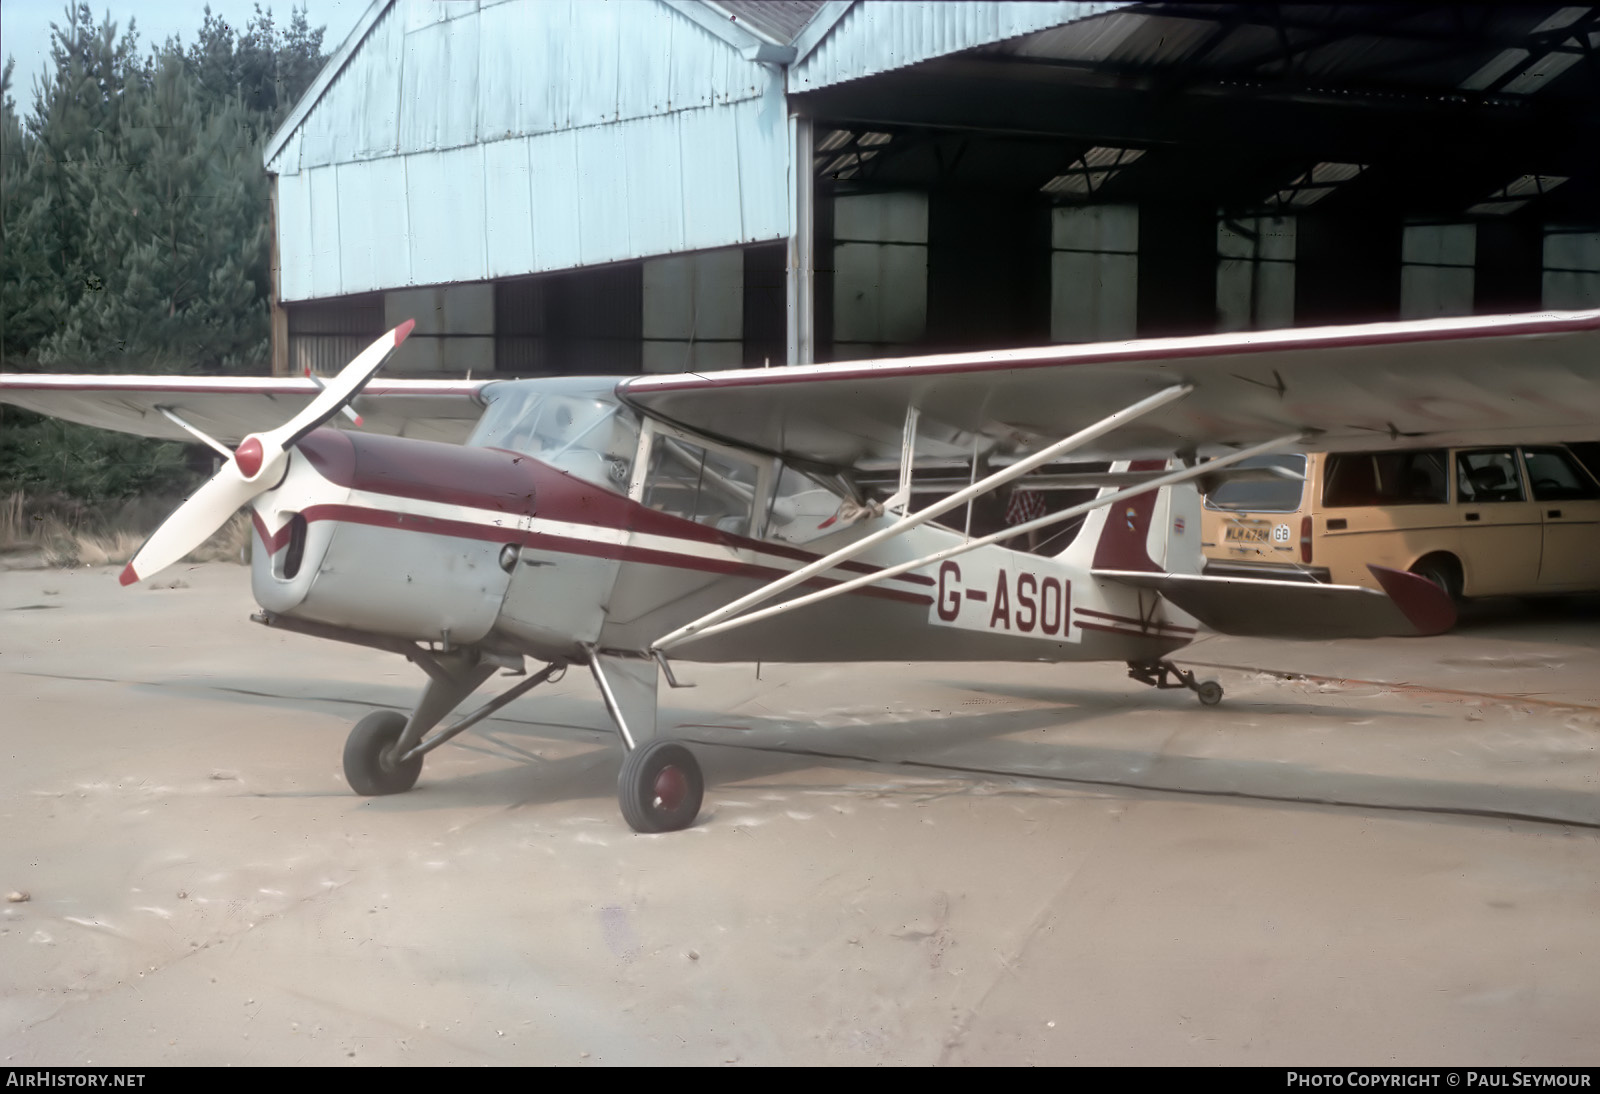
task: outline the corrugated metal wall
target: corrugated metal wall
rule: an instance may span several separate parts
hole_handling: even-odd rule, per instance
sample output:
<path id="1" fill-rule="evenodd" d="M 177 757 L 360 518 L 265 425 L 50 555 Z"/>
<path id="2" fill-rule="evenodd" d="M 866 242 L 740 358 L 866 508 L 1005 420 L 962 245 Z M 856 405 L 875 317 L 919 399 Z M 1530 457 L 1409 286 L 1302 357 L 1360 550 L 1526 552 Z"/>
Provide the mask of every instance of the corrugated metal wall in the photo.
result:
<path id="1" fill-rule="evenodd" d="M 574 0 L 465 4 L 397 0 L 381 16 L 343 69 L 268 166 L 279 175 L 280 299 L 295 301 L 399 287 L 499 278 L 785 237 L 789 231 L 787 115 L 780 72 L 741 59 L 733 48 L 660 3 L 616 4 Z"/>
<path id="2" fill-rule="evenodd" d="M 331 302 L 308 303 L 289 310 L 288 317 L 290 372 L 296 376 L 309 369 L 321 375 L 332 375 L 347 364 L 385 330 L 385 305 L 381 294 L 368 294 Z"/>
<path id="3" fill-rule="evenodd" d="M 907 66 L 941 56 L 1080 20 L 1125 6 L 1119 3 L 1047 2 L 932 3 L 925 0 L 878 0 L 856 4 L 806 57 L 790 68 L 790 90 L 801 92 Z"/>

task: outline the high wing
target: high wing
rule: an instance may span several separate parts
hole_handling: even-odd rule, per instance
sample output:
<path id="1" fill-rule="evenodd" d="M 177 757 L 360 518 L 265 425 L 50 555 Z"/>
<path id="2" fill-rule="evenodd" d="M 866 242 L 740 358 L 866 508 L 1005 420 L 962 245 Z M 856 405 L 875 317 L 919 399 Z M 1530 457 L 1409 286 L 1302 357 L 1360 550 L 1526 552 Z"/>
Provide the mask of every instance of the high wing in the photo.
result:
<path id="1" fill-rule="evenodd" d="M 226 444 L 235 444 L 248 434 L 280 425 L 310 404 L 320 389 L 307 378 L 80 375 L 47 375 L 0 373 L 0 401 L 66 420 L 122 432 L 179 441 L 195 439 L 161 411 L 167 410 L 198 430 Z M 373 380 L 354 404 L 366 431 L 458 443 L 465 440 L 483 409 L 479 393 L 488 380 L 401 380 Z"/>
<path id="2" fill-rule="evenodd" d="M 1305 430 L 1304 450 L 1334 451 L 1474 443 L 1583 441 L 1600 433 L 1600 310 L 1298 329 L 959 354 L 693 375 L 631 378 L 618 384 L 621 398 L 650 417 L 726 441 L 838 469 L 898 464 L 907 410 L 917 409 L 917 460 L 962 459 L 979 452 L 1027 452 L 1100 420 L 1108 414 L 1176 384 L 1193 385 L 1191 393 L 1079 449 L 1075 458 L 1160 458 L 1208 454 Z"/>

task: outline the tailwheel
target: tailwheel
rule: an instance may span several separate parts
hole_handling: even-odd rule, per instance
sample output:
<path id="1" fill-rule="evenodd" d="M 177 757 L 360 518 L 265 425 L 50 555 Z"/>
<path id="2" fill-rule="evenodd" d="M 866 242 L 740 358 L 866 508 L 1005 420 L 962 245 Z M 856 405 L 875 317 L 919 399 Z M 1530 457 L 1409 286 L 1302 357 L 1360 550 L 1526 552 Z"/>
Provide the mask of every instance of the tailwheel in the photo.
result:
<path id="1" fill-rule="evenodd" d="M 689 826 L 698 815 L 703 800 L 704 779 L 698 763 L 687 747 L 674 741 L 657 740 L 630 750 L 625 756 L 618 781 L 618 797 L 625 820 L 636 832 L 651 833 L 680 830 Z"/>
<path id="2" fill-rule="evenodd" d="M 361 719 L 353 728 L 347 740 L 343 756 L 344 774 L 352 790 L 361 795 L 374 796 L 398 793 L 411 789 L 418 780 L 423 764 L 423 757 L 419 755 L 405 762 L 396 762 L 393 754 L 407 723 L 406 715 L 393 711 L 376 711 Z"/>
<path id="3" fill-rule="evenodd" d="M 1215 680 L 1199 681 L 1194 673 L 1181 668 L 1169 661 L 1128 662 L 1130 678 L 1146 685 L 1160 689 L 1175 689 L 1186 688 L 1195 692 L 1202 705 L 1211 706 L 1217 705 L 1223 697 L 1223 687 Z"/>

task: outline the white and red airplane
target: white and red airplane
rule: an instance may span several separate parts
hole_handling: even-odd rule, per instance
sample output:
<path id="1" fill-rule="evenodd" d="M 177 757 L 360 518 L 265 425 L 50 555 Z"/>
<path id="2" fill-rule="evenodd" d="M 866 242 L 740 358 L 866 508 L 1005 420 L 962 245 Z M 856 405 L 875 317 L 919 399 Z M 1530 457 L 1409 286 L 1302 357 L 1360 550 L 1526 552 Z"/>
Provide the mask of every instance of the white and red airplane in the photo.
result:
<path id="1" fill-rule="evenodd" d="M 1310 637 L 1439 633 L 1455 621 L 1449 596 L 1419 575 L 1374 570 L 1384 590 L 1199 575 L 1197 481 L 1270 451 L 1394 449 L 1457 443 L 1552 442 L 1590 436 L 1600 424 L 1600 311 L 1246 333 L 688 375 L 595 379 L 371 382 L 412 324 L 387 333 L 332 380 L 0 375 L 0 401 L 107 428 L 210 444 L 226 461 L 148 540 L 121 575 L 130 585 L 183 558 L 243 506 L 253 514 L 256 622 L 396 652 L 420 665 L 430 678 L 412 712 L 377 711 L 356 724 L 344 747 L 344 773 L 355 792 L 372 796 L 411 789 L 427 753 L 574 663 L 587 665 L 626 748 L 617 790 L 625 820 L 639 832 L 685 828 L 699 814 L 704 780 L 690 750 L 655 731 L 657 678 L 677 687 L 671 661 L 1121 661 L 1145 685 L 1192 688 L 1209 705 L 1222 693 L 1166 660 L 1204 625 L 1229 633 Z M 962 506 L 1066 455 L 1115 462 L 1108 473 L 1064 478 L 1100 490 L 1094 499 L 985 536 L 960 531 Z M 1007 549 L 1001 542 L 1087 514 L 1077 537 L 1053 558 Z M 968 484 L 919 511 L 909 506 L 916 468 L 960 469 Z M 499 670 L 520 674 L 528 657 L 545 666 L 440 730 L 454 709 Z M 323 428 L 358 397 L 366 431 Z M 862 483 L 897 469 L 898 490 L 878 501 Z"/>

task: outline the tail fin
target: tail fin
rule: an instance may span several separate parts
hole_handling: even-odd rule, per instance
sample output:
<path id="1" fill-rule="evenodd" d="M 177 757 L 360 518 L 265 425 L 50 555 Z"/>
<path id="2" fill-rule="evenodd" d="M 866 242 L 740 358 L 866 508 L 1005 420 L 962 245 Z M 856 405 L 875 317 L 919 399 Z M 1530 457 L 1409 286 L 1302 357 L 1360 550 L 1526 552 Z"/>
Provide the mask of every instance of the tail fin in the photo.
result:
<path id="1" fill-rule="evenodd" d="M 1198 574 L 1201 569 L 1199 495 L 1192 485 L 1184 484 L 1173 487 L 1163 487 L 1092 511 L 1075 539 L 1059 557 L 1065 562 L 1088 569 L 1159 573 Z M 1112 464 L 1111 472 L 1160 473 L 1168 468 L 1168 463 L 1157 459 Z M 1111 486 L 1102 489 L 1101 496 L 1116 492 L 1120 487 Z"/>

